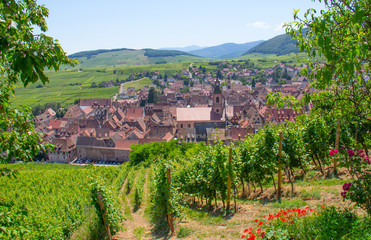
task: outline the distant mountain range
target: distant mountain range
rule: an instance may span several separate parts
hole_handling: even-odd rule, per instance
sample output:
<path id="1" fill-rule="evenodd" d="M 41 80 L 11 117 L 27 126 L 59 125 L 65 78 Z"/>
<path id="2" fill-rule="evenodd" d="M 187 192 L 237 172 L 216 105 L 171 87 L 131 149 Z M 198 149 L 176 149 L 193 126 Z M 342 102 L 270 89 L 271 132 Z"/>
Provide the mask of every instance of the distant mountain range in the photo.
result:
<path id="1" fill-rule="evenodd" d="M 238 57 L 242 55 L 248 50 L 258 45 L 265 41 L 262 40 L 258 41 L 250 42 L 242 44 L 231 43 L 227 43 L 220 45 L 209 47 L 204 48 L 202 49 L 190 51 L 191 54 L 207 58 L 218 59 L 226 59 L 231 58 Z"/>
<path id="2" fill-rule="evenodd" d="M 193 46 L 182 47 L 166 48 L 161 48 L 157 50 L 174 50 L 188 52 L 201 49 L 206 48 L 207 47 L 196 46 L 198 45 L 191 45 Z"/>
<path id="3" fill-rule="evenodd" d="M 283 34 L 266 41 L 261 40 L 242 44 L 231 43 L 227 43 L 215 46 L 207 47 L 203 48 L 195 45 L 181 48 L 167 48 L 159 50 L 149 49 L 136 50 L 124 48 L 107 50 L 103 49 L 101 50 L 85 51 L 72 54 L 68 57 L 79 60 L 78 68 L 92 68 L 124 65 L 122 66 L 154 64 L 162 64 L 172 62 L 193 62 L 206 61 L 212 59 L 230 59 L 254 53 L 283 55 L 300 52 L 296 45 L 296 40 L 292 39 L 289 35 Z"/>

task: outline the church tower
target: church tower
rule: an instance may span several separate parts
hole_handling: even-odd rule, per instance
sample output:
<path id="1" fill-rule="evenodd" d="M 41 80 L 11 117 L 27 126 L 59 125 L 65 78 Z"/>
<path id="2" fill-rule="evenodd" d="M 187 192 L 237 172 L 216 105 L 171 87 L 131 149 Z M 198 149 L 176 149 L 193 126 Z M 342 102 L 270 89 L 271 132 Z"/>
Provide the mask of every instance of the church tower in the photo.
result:
<path id="1" fill-rule="evenodd" d="M 223 99 L 222 92 L 220 86 L 220 81 L 217 79 L 215 83 L 213 94 L 213 100 L 212 111 L 213 111 L 218 114 L 221 115 L 223 114 Z"/>

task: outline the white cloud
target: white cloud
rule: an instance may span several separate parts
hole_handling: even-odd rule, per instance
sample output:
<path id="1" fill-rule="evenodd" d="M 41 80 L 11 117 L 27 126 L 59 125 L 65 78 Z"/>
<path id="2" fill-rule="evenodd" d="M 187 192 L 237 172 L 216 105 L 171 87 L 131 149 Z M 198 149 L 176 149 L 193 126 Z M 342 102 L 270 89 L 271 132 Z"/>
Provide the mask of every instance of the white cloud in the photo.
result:
<path id="1" fill-rule="evenodd" d="M 274 27 L 274 31 L 276 32 L 280 32 L 284 31 L 284 27 L 283 27 L 285 23 L 283 22 L 279 24 L 276 24 Z"/>
<path id="2" fill-rule="evenodd" d="M 271 26 L 267 23 L 263 21 L 258 21 L 251 23 L 247 24 L 247 25 L 255 28 L 266 29 L 270 28 Z"/>

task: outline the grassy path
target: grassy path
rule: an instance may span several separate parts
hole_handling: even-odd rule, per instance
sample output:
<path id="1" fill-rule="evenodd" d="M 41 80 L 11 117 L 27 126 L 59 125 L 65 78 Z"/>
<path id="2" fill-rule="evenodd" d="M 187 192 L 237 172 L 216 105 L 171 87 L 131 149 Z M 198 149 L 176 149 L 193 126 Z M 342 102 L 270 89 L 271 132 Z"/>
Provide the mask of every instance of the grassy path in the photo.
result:
<path id="1" fill-rule="evenodd" d="M 144 213 L 148 203 L 148 174 L 146 174 L 146 180 L 144 184 L 144 199 L 142 204 L 139 209 L 134 209 L 134 191 L 132 190 L 128 193 L 126 188 L 127 182 L 125 182 L 121 190 L 122 197 L 123 201 L 123 213 L 126 219 L 123 222 L 124 230 L 117 233 L 114 237 L 115 240 L 138 239 L 152 239 L 151 234 L 151 229 L 152 227 L 148 220 L 144 217 Z"/>

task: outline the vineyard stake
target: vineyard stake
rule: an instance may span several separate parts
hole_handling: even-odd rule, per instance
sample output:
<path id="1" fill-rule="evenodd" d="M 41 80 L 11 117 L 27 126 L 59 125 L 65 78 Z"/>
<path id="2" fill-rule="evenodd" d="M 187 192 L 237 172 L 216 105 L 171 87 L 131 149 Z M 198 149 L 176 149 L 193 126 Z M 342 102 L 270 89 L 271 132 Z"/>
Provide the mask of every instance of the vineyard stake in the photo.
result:
<path id="1" fill-rule="evenodd" d="M 280 131 L 279 136 L 279 144 L 278 161 L 278 201 L 281 202 L 281 184 L 282 180 L 281 165 L 282 146 L 282 131 Z"/>
<path id="2" fill-rule="evenodd" d="M 232 152 L 232 148 L 230 146 L 229 151 L 228 168 L 228 174 L 227 191 L 227 211 L 229 211 L 230 207 L 230 203 L 231 187 L 231 171 L 230 173 L 231 167 Z"/>
<path id="3" fill-rule="evenodd" d="M 340 118 L 338 118 L 337 123 L 336 136 L 335 149 L 339 151 L 339 146 L 340 130 Z M 334 159 L 334 172 L 336 176 L 337 173 L 337 162 L 335 157 Z"/>
<path id="4" fill-rule="evenodd" d="M 167 168 L 167 181 L 169 188 L 169 201 L 170 203 L 171 193 L 171 170 L 169 166 Z M 172 213 L 168 213 L 167 220 L 168 218 L 168 224 L 170 228 L 171 232 L 172 235 L 174 232 L 174 227 Z"/>
<path id="5" fill-rule="evenodd" d="M 98 192 L 98 200 L 100 207 L 102 211 L 102 216 L 105 227 L 107 232 L 108 238 L 110 240 L 112 240 L 112 238 L 109 226 L 107 220 L 106 222 L 105 212 L 105 208 L 103 203 L 102 196 L 100 192 Z"/>

